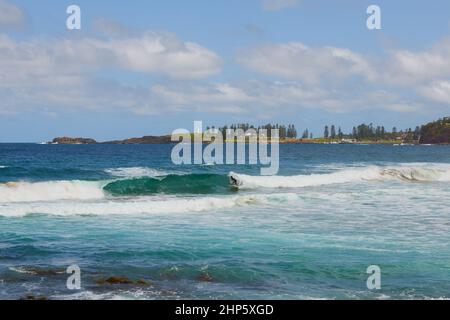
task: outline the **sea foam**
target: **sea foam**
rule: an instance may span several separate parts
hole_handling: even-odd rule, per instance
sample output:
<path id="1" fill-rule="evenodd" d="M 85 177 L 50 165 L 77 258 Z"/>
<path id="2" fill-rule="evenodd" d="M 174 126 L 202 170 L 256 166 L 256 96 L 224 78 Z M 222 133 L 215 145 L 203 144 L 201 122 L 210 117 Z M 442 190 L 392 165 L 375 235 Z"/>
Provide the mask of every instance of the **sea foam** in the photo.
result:
<path id="1" fill-rule="evenodd" d="M 101 183 L 97 182 L 81 181 L 48 181 L 46 182 L 37 182 L 33 183 L 29 182 L 12 182 L 0 184 L 0 203 L 19 202 L 53 201 L 58 200 L 71 200 L 69 199 L 85 200 L 102 199 L 105 195 L 102 189 Z"/>
<path id="2" fill-rule="evenodd" d="M 152 177 L 162 177 L 168 175 L 169 173 L 165 171 L 151 168 L 147 167 L 122 167 L 118 168 L 112 168 L 104 170 L 107 173 L 112 176 L 122 178 L 131 178 Z"/>
<path id="3" fill-rule="evenodd" d="M 239 174 L 232 172 L 229 175 L 230 183 L 242 189 L 263 188 L 296 188 L 334 184 L 370 181 L 385 181 L 394 180 L 408 182 L 443 182 L 450 181 L 450 166 L 445 165 L 427 166 L 409 166 L 386 167 L 372 166 L 361 168 L 344 169 L 336 172 L 321 174 L 300 175 L 290 176 L 254 176 Z"/>
<path id="4" fill-rule="evenodd" d="M 34 202 L 12 203 L 4 206 L 0 206 L 0 216 L 11 217 L 20 217 L 32 214 L 41 214 L 61 216 L 88 215 L 146 215 L 192 213 L 229 209 L 236 207 L 264 205 L 272 203 L 277 204 L 281 201 L 289 201 L 299 198 L 295 195 L 291 194 L 284 194 L 282 195 L 256 195 L 217 197 L 187 198 L 175 197 L 155 199 L 151 197 L 146 197 L 134 199 L 109 199 L 90 201 L 72 201 L 74 200 L 51 202 Z"/>

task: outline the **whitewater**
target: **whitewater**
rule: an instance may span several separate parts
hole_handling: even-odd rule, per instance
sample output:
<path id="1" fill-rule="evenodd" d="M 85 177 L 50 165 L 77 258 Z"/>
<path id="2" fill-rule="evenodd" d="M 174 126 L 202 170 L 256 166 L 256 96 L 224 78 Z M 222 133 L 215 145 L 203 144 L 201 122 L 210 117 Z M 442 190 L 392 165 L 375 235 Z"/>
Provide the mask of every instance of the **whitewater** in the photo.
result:
<path id="1" fill-rule="evenodd" d="M 256 189 L 260 188 L 271 189 L 302 188 L 334 184 L 393 181 L 409 183 L 414 182 L 450 182 L 450 165 L 428 163 L 412 166 L 405 164 L 384 167 L 370 165 L 363 168 L 359 167 L 348 169 L 341 169 L 331 173 L 284 176 L 255 176 L 231 172 L 227 175 L 167 173 L 158 169 L 138 167 L 107 169 L 103 170 L 111 175 L 111 179 L 98 181 L 84 181 L 78 180 L 66 181 L 26 182 L 21 181 L 0 183 L 0 203 L 37 202 L 45 202 L 61 200 L 82 200 L 109 199 L 114 200 L 114 191 L 125 197 L 154 194 L 194 194 L 198 193 L 196 184 L 206 184 L 209 188 L 205 194 L 216 194 L 214 187 L 220 186 L 224 189 L 236 187 L 240 189 Z M 160 191 L 157 186 L 167 186 Z M 117 190 L 114 186 L 123 186 Z"/>

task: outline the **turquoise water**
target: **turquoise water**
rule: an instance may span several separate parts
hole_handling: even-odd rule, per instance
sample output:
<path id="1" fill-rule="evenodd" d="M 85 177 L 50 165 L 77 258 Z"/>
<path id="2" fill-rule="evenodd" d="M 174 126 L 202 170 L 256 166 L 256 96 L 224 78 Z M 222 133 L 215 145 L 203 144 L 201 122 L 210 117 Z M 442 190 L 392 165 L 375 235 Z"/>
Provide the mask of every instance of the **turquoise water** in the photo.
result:
<path id="1" fill-rule="evenodd" d="M 292 145 L 280 145 L 280 174 L 274 177 L 258 177 L 259 169 L 254 166 L 174 166 L 170 160 L 171 145 L 73 145 L 0 144 L 0 298 L 17 299 L 30 295 L 55 299 L 220 299 L 427 299 L 450 298 L 450 146 Z M 74 263 L 81 268 L 81 290 L 67 290 L 65 269 Z M 366 268 L 377 264 L 381 269 L 381 290 L 368 290 Z M 133 281 L 144 280 L 146 284 L 105 284 L 104 279 L 123 276 Z M 228 180 L 230 172 L 242 183 L 239 189 L 231 187 Z"/>

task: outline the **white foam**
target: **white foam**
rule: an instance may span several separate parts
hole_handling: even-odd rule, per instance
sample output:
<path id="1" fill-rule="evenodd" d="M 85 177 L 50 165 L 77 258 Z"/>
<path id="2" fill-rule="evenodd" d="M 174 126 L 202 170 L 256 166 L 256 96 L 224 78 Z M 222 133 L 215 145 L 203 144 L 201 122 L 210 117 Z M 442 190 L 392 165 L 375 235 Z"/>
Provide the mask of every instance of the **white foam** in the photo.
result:
<path id="1" fill-rule="evenodd" d="M 24 269 L 26 268 L 18 267 L 11 267 L 7 268 L 11 271 L 13 271 L 18 273 L 27 274 L 31 274 L 35 275 L 36 273 L 35 271 Z"/>
<path id="2" fill-rule="evenodd" d="M 131 178 L 152 177 L 160 177 L 168 175 L 169 173 L 165 171 L 155 169 L 146 167 L 124 167 L 122 168 L 112 168 L 104 170 L 104 171 L 112 176 L 116 177 L 125 178 Z"/>
<path id="3" fill-rule="evenodd" d="M 107 199 L 91 201 L 75 201 L 35 202 L 11 203 L 6 205 L 0 206 L 0 216 L 13 217 L 20 217 L 32 214 L 41 214 L 61 216 L 86 215 L 152 215 L 172 213 L 187 213 L 208 212 L 218 210 L 230 209 L 235 207 L 254 206 L 264 206 L 272 203 L 278 205 L 282 202 L 286 202 L 299 199 L 298 195 L 292 194 L 281 194 L 233 196 L 223 196 L 195 198 L 166 197 L 162 198 L 146 197 L 130 199 L 129 198 L 115 199 Z"/>
<path id="4" fill-rule="evenodd" d="M 412 182 L 430 182 L 435 181 L 446 182 L 450 181 L 450 165 L 441 164 L 434 166 L 428 163 L 428 166 L 423 165 L 419 166 L 410 166 L 402 165 L 395 167 L 387 167 L 371 166 L 363 168 L 344 169 L 333 173 L 287 176 L 253 176 L 241 174 L 232 173 L 228 174 L 236 186 L 243 189 L 260 188 L 296 188 L 334 184 L 368 181 L 385 181 L 392 180 Z"/>
<path id="5" fill-rule="evenodd" d="M 0 169 L 3 169 L 9 167 L 7 166 L 0 165 Z"/>
<path id="6" fill-rule="evenodd" d="M 26 274 L 38 275 L 39 273 L 39 271 L 35 269 L 31 269 L 23 267 L 10 267 L 8 268 L 11 272 L 12 271 L 19 273 Z M 65 272 L 64 271 L 55 271 L 53 272 L 61 274 Z"/>
<path id="7" fill-rule="evenodd" d="M 19 202 L 49 201 L 75 199 L 82 200 L 102 199 L 105 196 L 100 182 L 76 181 L 49 181 L 47 182 L 37 182 L 33 183 L 27 182 L 12 182 L 0 184 L 0 203 Z"/>

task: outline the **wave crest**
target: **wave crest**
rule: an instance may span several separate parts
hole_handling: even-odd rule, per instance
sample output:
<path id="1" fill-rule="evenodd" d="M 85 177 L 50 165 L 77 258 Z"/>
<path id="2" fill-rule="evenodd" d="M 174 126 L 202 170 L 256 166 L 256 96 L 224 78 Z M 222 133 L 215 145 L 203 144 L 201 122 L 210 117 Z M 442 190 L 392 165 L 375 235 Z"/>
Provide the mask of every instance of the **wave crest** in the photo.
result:
<path id="1" fill-rule="evenodd" d="M 150 178 L 150 177 L 131 179 L 113 181 L 105 186 L 104 190 L 110 194 L 116 196 L 134 196 L 158 194 L 225 194 L 231 192 L 230 187 L 226 175 L 212 174 L 190 174 L 186 175 L 170 175 L 160 178 Z"/>
<path id="2" fill-rule="evenodd" d="M 85 200 L 102 199 L 105 195 L 99 183 L 98 182 L 78 181 L 50 181 L 48 182 L 37 182 L 33 183 L 27 182 L 11 182 L 0 184 L 0 203 L 17 202 L 31 202 L 44 201 L 67 200 Z"/>
<path id="3" fill-rule="evenodd" d="M 450 181 L 450 168 L 447 166 L 425 167 L 382 167 L 372 166 L 367 168 L 346 169 L 332 173 L 288 176 L 254 176 L 239 174 L 232 172 L 229 175 L 230 184 L 242 189 L 263 188 L 296 188 L 334 184 L 368 181 L 384 181 L 393 180 L 411 182 L 446 182 Z"/>
<path id="4" fill-rule="evenodd" d="M 146 167 L 122 167 L 118 168 L 110 168 L 103 171 L 114 177 L 125 178 L 132 178 L 153 177 L 163 177 L 169 174 L 165 171 L 155 169 Z"/>

